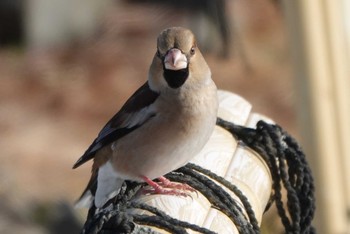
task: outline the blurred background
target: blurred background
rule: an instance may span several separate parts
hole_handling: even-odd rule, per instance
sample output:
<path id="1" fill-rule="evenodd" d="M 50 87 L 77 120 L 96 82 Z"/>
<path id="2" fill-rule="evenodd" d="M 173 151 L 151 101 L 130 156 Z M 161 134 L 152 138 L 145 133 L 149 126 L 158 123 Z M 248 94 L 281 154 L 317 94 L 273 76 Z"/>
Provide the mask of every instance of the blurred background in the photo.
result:
<path id="1" fill-rule="evenodd" d="M 0 233 L 78 233 L 85 219 L 86 211 L 72 209 L 74 202 L 80 195 L 90 176 L 90 162 L 75 171 L 72 166 L 93 140 L 100 129 L 136 89 L 145 82 L 149 65 L 156 50 L 156 39 L 160 31 L 169 26 L 182 26 L 190 28 L 197 35 L 200 47 L 212 71 L 213 78 L 219 88 L 237 93 L 252 103 L 254 111 L 268 116 L 294 136 L 303 146 L 313 169 L 316 181 L 318 212 L 315 221 L 320 233 L 350 233 L 349 223 L 350 205 L 349 147 L 346 141 L 349 137 L 350 82 L 349 77 L 349 41 L 350 23 L 345 14 L 350 12 L 349 2 L 345 0 L 328 1 L 220 0 L 109 0 L 102 1 L 88 0 L 0 0 Z M 283 233 L 276 212 L 272 209 L 265 216 L 262 229 L 264 233 Z"/>

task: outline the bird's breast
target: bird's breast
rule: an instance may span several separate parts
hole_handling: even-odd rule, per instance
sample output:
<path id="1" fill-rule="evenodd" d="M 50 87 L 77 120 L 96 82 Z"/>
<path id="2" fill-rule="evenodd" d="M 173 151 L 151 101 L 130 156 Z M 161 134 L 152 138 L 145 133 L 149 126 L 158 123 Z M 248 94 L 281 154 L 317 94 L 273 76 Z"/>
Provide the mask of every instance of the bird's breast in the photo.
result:
<path id="1" fill-rule="evenodd" d="M 217 102 L 216 92 L 210 93 L 209 91 L 209 96 L 202 95 L 193 96 L 189 99 L 181 100 L 173 98 L 168 101 L 165 98 L 156 103 L 158 111 L 156 115 L 149 120 L 139 128 L 124 137 L 113 144 L 113 156 L 112 160 L 114 168 L 126 179 L 137 180 L 142 176 L 146 176 L 152 179 L 159 177 L 182 166 L 192 159 L 203 147 L 208 140 L 214 128 L 216 120 Z M 181 97 L 186 99 L 186 96 Z"/>

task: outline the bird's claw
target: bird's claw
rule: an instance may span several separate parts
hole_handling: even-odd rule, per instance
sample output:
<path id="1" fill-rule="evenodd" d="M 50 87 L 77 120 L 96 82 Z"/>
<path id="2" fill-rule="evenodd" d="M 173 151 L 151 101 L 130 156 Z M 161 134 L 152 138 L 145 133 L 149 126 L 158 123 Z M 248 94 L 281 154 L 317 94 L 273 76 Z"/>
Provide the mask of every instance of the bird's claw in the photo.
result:
<path id="1" fill-rule="evenodd" d="M 158 178 L 160 182 L 158 183 L 151 180 L 146 177 L 143 177 L 143 178 L 147 184 L 148 183 L 153 189 L 144 189 L 142 190 L 142 194 L 153 194 L 151 195 L 159 194 L 170 195 L 186 197 L 190 196 L 191 198 L 191 192 L 195 192 L 197 191 L 190 186 L 186 184 L 176 183 L 177 182 L 172 182 L 164 177 L 160 177 Z"/>
<path id="2" fill-rule="evenodd" d="M 160 177 L 157 179 L 159 179 L 163 188 L 167 188 L 172 189 L 179 190 L 183 191 L 196 192 L 196 190 L 190 186 L 186 184 L 182 183 L 172 182 L 166 178 L 164 177 Z"/>
<path id="3" fill-rule="evenodd" d="M 161 187 L 157 189 L 143 189 L 142 192 L 143 195 L 170 195 L 182 197 L 186 197 L 190 196 L 191 197 L 190 193 L 186 192 L 182 190 L 176 189 L 168 189 Z"/>

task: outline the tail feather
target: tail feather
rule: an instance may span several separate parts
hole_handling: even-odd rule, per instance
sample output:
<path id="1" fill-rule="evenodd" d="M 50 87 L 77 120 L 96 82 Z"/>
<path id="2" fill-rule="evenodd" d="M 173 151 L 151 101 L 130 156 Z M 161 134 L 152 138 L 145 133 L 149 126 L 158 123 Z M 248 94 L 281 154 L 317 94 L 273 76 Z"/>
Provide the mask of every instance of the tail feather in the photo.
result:
<path id="1" fill-rule="evenodd" d="M 90 208 L 94 204 L 98 208 L 102 207 L 105 204 L 112 198 L 118 194 L 122 185 L 124 181 L 114 170 L 110 162 L 107 162 L 102 166 L 98 169 L 94 170 L 87 186 L 82 194 L 75 204 L 75 208 L 84 208 L 82 207 Z"/>
<path id="2" fill-rule="evenodd" d="M 75 203 L 75 207 L 78 208 L 90 208 L 93 204 L 97 188 L 97 181 L 98 173 L 98 169 L 95 171 L 93 171 L 90 179 L 85 189 L 79 198 Z"/>
<path id="3" fill-rule="evenodd" d="M 83 208 L 90 208 L 92 205 L 94 201 L 94 195 L 92 195 L 91 191 L 88 191 L 83 194 L 82 195 L 76 202 L 74 206 L 74 207 L 78 209 Z"/>

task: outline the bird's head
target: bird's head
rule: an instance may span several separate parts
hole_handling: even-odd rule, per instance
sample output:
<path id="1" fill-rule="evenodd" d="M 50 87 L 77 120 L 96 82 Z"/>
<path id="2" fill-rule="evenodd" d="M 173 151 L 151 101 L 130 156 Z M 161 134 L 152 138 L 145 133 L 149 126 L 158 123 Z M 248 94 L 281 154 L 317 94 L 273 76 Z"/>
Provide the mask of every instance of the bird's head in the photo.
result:
<path id="1" fill-rule="evenodd" d="M 172 27 L 162 31 L 158 37 L 157 42 L 157 50 L 152 63 L 150 71 L 150 82 L 152 87 L 152 83 L 156 86 L 167 86 L 173 89 L 180 88 L 192 74 L 191 74 L 195 69 L 197 63 L 202 63 L 206 72 L 207 65 L 202 57 L 197 47 L 195 36 L 193 34 L 190 30 L 180 27 Z M 200 69 L 199 64 L 197 69 Z"/>

